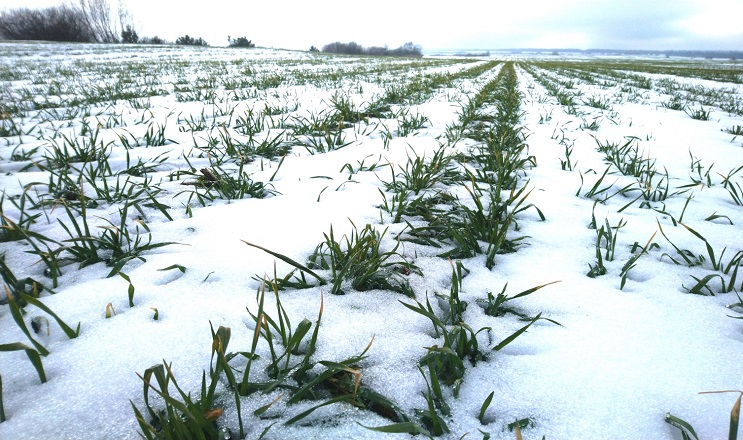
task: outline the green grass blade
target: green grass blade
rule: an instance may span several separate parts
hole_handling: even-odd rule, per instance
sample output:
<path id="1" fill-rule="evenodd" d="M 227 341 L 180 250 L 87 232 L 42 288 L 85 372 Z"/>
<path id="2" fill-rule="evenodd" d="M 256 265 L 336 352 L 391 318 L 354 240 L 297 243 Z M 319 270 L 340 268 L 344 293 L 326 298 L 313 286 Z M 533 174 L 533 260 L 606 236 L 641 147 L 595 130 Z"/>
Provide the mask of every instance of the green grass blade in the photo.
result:
<path id="1" fill-rule="evenodd" d="M 36 370 L 41 382 L 44 383 L 47 381 L 42 362 L 38 352 L 32 348 L 24 344 L 16 342 L 18 343 L 0 344 L 0 352 L 20 351 L 23 350 Z"/>
<path id="2" fill-rule="evenodd" d="M 404 433 L 416 435 L 417 434 L 421 434 L 427 436 L 431 436 L 430 432 L 421 426 L 417 423 L 413 422 L 404 422 L 398 423 L 377 427 L 372 427 L 366 426 L 357 422 L 361 426 L 366 429 L 378 432 L 387 433 Z"/>
<path id="3" fill-rule="evenodd" d="M 325 285 L 327 282 L 321 277 L 303 265 L 281 254 L 279 254 L 263 247 L 253 244 L 244 240 L 240 240 L 249 246 L 262 250 L 267 253 L 291 265 L 296 268 L 309 274 L 315 278 L 320 282 L 320 285 Z"/>
<path id="4" fill-rule="evenodd" d="M 691 439 L 699 440 L 698 436 L 691 425 L 687 422 L 667 412 L 665 419 L 666 422 L 680 430 L 684 439 L 692 440 Z"/>
<path id="5" fill-rule="evenodd" d="M 336 403 L 341 402 L 352 402 L 353 396 L 351 395 L 342 395 L 328 400 L 318 405 L 312 407 L 307 410 L 302 412 L 284 423 L 286 425 L 290 425 L 304 418 L 316 410 L 322 407 Z"/>
<path id="6" fill-rule="evenodd" d="M 4 422 L 6 419 L 3 402 L 2 395 L 2 379 L 0 375 L 0 423 Z"/>
<path id="7" fill-rule="evenodd" d="M 483 403 L 483 405 L 481 406 L 478 418 L 481 424 L 484 424 L 484 419 L 485 413 L 490 404 L 491 403 L 494 396 L 494 391 L 488 395 L 488 396 Z"/>
<path id="8" fill-rule="evenodd" d="M 8 304 L 13 318 L 18 326 L 31 342 L 36 349 L 37 355 L 47 356 L 50 352 L 32 337 L 23 319 L 20 308 L 12 294 L 8 291 L 6 286 L 6 294 L 9 300 Z"/>
<path id="9" fill-rule="evenodd" d="M 541 312 L 525 326 L 515 332 L 511 335 L 505 339 L 495 347 L 494 346 L 493 351 L 499 351 L 509 344 L 528 329 L 532 325 L 538 320 L 541 319 Z"/>
<path id="10" fill-rule="evenodd" d="M 37 299 L 31 296 L 21 292 L 21 298 L 30 304 L 34 305 L 48 314 L 52 316 L 65 333 L 70 339 L 76 338 L 79 334 L 80 328 L 80 322 L 75 330 L 70 327 L 49 308 Z"/>

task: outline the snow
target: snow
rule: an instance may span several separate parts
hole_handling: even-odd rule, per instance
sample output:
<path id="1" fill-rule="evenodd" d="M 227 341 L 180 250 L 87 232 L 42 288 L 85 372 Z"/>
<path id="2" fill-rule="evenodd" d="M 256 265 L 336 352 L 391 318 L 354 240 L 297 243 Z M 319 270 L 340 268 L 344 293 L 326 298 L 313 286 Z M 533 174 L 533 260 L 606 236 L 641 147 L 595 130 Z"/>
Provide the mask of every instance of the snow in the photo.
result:
<path id="1" fill-rule="evenodd" d="M 495 439 L 515 438 L 505 425 L 528 417 L 534 424 L 522 432 L 526 439 L 613 438 L 682 438 L 664 419 L 669 412 L 690 422 L 702 438 L 725 438 L 734 395 L 698 395 L 703 391 L 739 389 L 743 371 L 743 321 L 729 318 L 740 313 L 725 306 L 739 301 L 733 292 L 701 297 L 686 292 L 696 278 L 715 273 L 708 258 L 696 268 L 673 264 L 668 255 L 678 258 L 671 244 L 660 234 L 659 225 L 674 244 L 697 255 L 708 255 L 703 242 L 680 225 L 674 227 L 668 213 L 705 237 L 725 262 L 743 248 L 743 207 L 734 204 L 718 176 L 743 165 L 743 142 L 722 130 L 743 124 L 743 117 L 713 108 L 710 121 L 699 121 L 659 105 L 669 97 L 651 90 L 638 102 L 613 102 L 611 112 L 578 105 L 586 120 L 602 116 L 599 131 L 580 130 L 581 117 L 567 114 L 528 73 L 517 67 L 529 148 L 538 166 L 526 170 L 522 183 L 533 189 L 528 199 L 545 214 L 542 222 L 533 208 L 520 213 L 515 234 L 529 237 L 516 253 L 497 255 L 494 270 L 486 269 L 484 255 L 462 261 L 471 274 L 464 278 L 460 297 L 469 304 L 464 319 L 473 329 L 492 328 L 477 337 L 485 352 L 525 324 L 515 316 L 490 317 L 475 302 L 507 286 L 511 295 L 542 284 L 560 281 L 508 304 L 532 317 L 539 313 L 561 325 L 541 320 L 500 352 L 489 352 L 486 360 L 468 366 L 457 398 L 447 386 L 443 391 L 453 413 L 445 419 L 451 431 L 442 438 L 479 438 L 479 428 Z M 38 337 L 51 353 L 42 359 L 48 381 L 43 385 L 23 352 L 0 352 L 3 402 L 8 420 L 0 424 L 1 439 L 139 438 L 131 404 L 144 411 L 141 373 L 164 360 L 171 364 L 180 387 L 197 397 L 203 369 L 209 371 L 211 350 L 210 325 L 232 328 L 231 351 L 249 351 L 255 325 L 257 277 L 287 274 L 291 266 L 242 241 L 250 242 L 304 263 L 332 226 L 337 237 L 370 224 L 384 234 L 383 249 L 391 249 L 406 223 L 392 224 L 388 214 L 380 212 L 380 191 L 412 154 L 430 157 L 443 141 L 446 126 L 457 121 L 458 102 L 494 76 L 499 68 L 476 80 L 466 80 L 409 109 L 429 117 L 429 125 L 409 137 L 392 139 L 386 149 L 380 127 L 361 134 L 346 129 L 347 147 L 315 156 L 298 146 L 281 163 L 259 159 L 245 166 L 254 181 L 270 182 L 276 196 L 192 204 L 192 217 L 186 213 L 184 186 L 165 177 L 172 171 L 187 168 L 181 155 L 206 142 L 206 132 L 179 132 L 175 118 L 215 111 L 210 105 L 177 102 L 174 93 L 151 98 L 154 121 L 167 122 L 166 137 L 178 143 L 131 150 L 145 159 L 167 152 L 169 160 L 156 175 L 164 191 L 157 199 L 171 206 L 172 222 L 152 207 L 145 213 L 154 241 L 178 243 L 143 254 L 147 262 L 133 260 L 122 268 L 135 287 L 134 307 L 128 307 L 127 282 L 101 263 L 79 269 L 66 267 L 54 295 L 44 293 L 40 299 L 69 325 L 81 324 L 80 336 L 69 340 L 51 319 L 51 335 Z M 428 320 L 401 305 L 415 302 L 399 293 L 373 290 L 331 296 L 328 286 L 282 291 L 281 300 L 294 326 L 305 318 L 314 323 L 323 302 L 322 318 L 314 360 L 340 361 L 359 354 L 373 341 L 361 366 L 362 383 L 392 400 L 409 415 L 425 406 L 425 383 L 416 366 L 428 347 L 441 343 Z M 262 49 L 241 53 L 227 49 L 154 48 L 2 43 L 2 65 L 28 67 L 42 63 L 107 63 L 113 68 L 130 60 L 159 66 L 161 61 L 243 60 L 260 71 L 279 71 L 281 59 L 310 69 L 310 54 Z M 618 213 L 631 199 L 616 195 L 603 204 L 582 196 L 606 168 L 595 141 L 621 141 L 635 135 L 641 152 L 669 174 L 672 189 L 691 183 L 690 152 L 706 168 L 714 164 L 711 187 L 696 187 L 686 208 L 688 193 L 673 196 L 653 209 L 639 208 L 639 202 Z M 272 423 L 266 438 L 408 438 L 408 434 L 383 434 L 360 427 L 389 425 L 389 420 L 343 403 L 323 407 L 295 426 L 282 423 L 318 402 L 288 405 L 286 394 L 260 419 L 252 412 L 280 396 L 277 391 L 243 397 L 242 412 L 248 438 L 256 438 Z M 434 293 L 448 294 L 451 286 L 451 263 L 435 255 L 441 251 L 403 241 L 398 251 L 423 272 L 407 276 L 419 302 L 429 298 L 435 310 L 441 311 Z M 595 264 L 596 230 L 588 228 L 593 213 L 599 226 L 627 221 L 618 234 L 615 260 L 605 262 L 608 274 L 588 279 L 588 264 Z M 46 179 L 40 171 L 21 172 L 9 159 L 19 137 L 0 139 L 0 183 L 8 196 L 19 194 L 23 184 Z M 297 116 L 326 108 L 336 85 L 324 90 L 308 84 L 279 87 L 273 100 L 301 103 Z M 5 242 L 0 247 L 16 276 L 44 280 L 42 266 L 22 242 Z M 104 111 L 124 115 L 126 126 L 100 131 L 106 140 L 116 141 L 124 129 L 141 138 L 145 128 L 132 122 L 143 114 L 121 101 Z M 369 102 L 382 88 L 359 75 L 344 83 L 357 103 Z M 5 305 L 0 306 L 0 343 L 27 342 Z M 33 230 L 61 241 L 67 237 L 54 218 L 67 218 L 59 206 L 33 226 Z M 639 259 L 622 290 L 620 274 L 635 242 L 643 247 L 651 237 L 658 246 Z M 225 413 L 217 422 L 237 432 L 236 410 L 230 392 L 220 386 Z M 572 144 L 574 171 L 560 169 L 565 148 L 553 134 L 561 131 Z M 118 205 L 102 205 L 88 213 L 96 226 L 104 223 L 96 215 L 116 222 Z M 349 175 L 346 164 L 358 169 L 362 160 L 388 166 Z M 584 96 L 619 93 L 583 83 L 578 86 Z M 491 390 L 495 394 L 482 426 L 476 415 Z M 125 168 L 125 152 L 114 147 L 110 161 L 117 169 Z M 329 58 L 328 69 L 346 69 L 344 63 L 363 63 L 354 59 Z M 262 98 L 230 104 L 262 110 Z M 473 141 L 462 141 L 447 151 L 466 153 Z M 730 93 L 743 94 L 740 84 L 716 84 Z M 607 182 L 618 180 L 617 189 L 634 180 L 616 173 Z M 208 159 L 192 155 L 193 168 L 208 166 Z M 22 149 L 46 144 L 28 135 Z M 455 71 L 469 66 L 455 64 L 428 71 Z M 714 213 L 727 216 L 729 221 L 704 221 Z M 29 306 L 26 324 L 41 311 Z M 268 346 L 262 341 L 257 353 L 268 358 Z M 14 219 L 17 213 L 5 202 L 5 215 Z M 116 314 L 108 320 L 104 317 L 109 302 Z M 540 125 L 539 118 L 552 111 L 552 120 Z M 394 134 L 396 120 L 383 121 Z M 162 269 L 176 264 L 187 271 Z M 743 183 L 740 173 L 730 181 Z"/>

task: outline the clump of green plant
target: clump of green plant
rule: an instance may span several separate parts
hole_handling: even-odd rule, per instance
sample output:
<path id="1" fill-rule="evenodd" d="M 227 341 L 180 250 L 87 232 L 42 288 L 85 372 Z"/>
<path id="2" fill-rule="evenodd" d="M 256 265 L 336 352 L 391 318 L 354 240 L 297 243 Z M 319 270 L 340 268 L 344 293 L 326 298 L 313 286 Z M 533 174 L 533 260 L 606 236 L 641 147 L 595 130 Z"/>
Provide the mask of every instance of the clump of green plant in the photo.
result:
<path id="1" fill-rule="evenodd" d="M 582 100 L 584 105 L 585 105 L 603 110 L 611 110 L 611 103 L 609 97 L 602 97 L 598 95 L 593 95 Z"/>
<path id="2" fill-rule="evenodd" d="M 60 224 L 69 236 L 55 252 L 60 258 L 61 263 L 77 263 L 82 267 L 104 261 L 111 269 L 109 277 L 119 273 L 125 264 L 134 259 L 146 261 L 140 254 L 148 251 L 177 243 L 173 242 L 153 242 L 151 233 L 148 226 L 143 221 L 135 221 L 134 231 L 130 232 L 129 209 L 133 208 L 141 212 L 141 208 L 135 202 L 126 203 L 119 210 L 118 224 L 106 219 L 107 225 L 103 227 L 103 233 L 97 237 L 92 234 L 87 215 L 87 210 L 83 204 L 80 220 L 65 204 L 64 208 L 70 222 L 70 226 L 60 221 Z M 147 233 L 146 242 L 142 231 Z"/>
<path id="3" fill-rule="evenodd" d="M 197 180 L 184 182 L 183 185 L 189 185 L 195 187 L 189 199 L 196 197 L 202 206 L 205 206 L 206 201 L 212 201 L 217 198 L 221 198 L 227 200 L 236 200 L 249 197 L 254 198 L 263 198 L 277 193 L 269 187 L 273 185 L 252 180 L 247 172 L 243 171 L 241 166 L 234 175 L 219 167 L 209 168 L 202 168 L 199 174 L 191 173 L 189 174 L 197 176 Z"/>
<path id="4" fill-rule="evenodd" d="M 464 320 L 463 314 L 467 304 L 459 299 L 459 291 L 464 268 L 460 265 L 453 266 L 451 293 L 447 300 L 449 310 L 444 318 L 439 318 L 427 298 L 425 305 L 416 300 L 414 305 L 399 301 L 407 308 L 429 319 L 433 325 L 435 336 L 443 338 L 441 346 L 437 345 L 427 348 L 427 353 L 419 362 L 420 366 L 428 367 L 432 381 L 439 382 L 452 387 L 453 393 L 457 396 L 466 370 L 463 360 L 469 360 L 471 365 L 475 366 L 477 362 L 487 359 L 487 353 L 480 348 L 477 337 L 481 332 L 491 332 L 491 327 L 484 327 L 474 331 Z M 504 339 L 493 347 L 491 351 L 500 351 L 522 334 L 537 321 L 543 319 L 540 312 L 536 317 L 526 319 L 529 323 Z"/>
<path id="5" fill-rule="evenodd" d="M 496 295 L 489 291 L 487 293 L 487 299 L 479 299 L 476 301 L 484 310 L 485 314 L 496 317 L 505 315 L 509 313 L 516 315 L 523 319 L 532 319 L 532 318 L 514 308 L 507 305 L 508 302 L 512 300 L 527 296 L 547 286 L 557 283 L 561 281 L 553 281 L 548 283 L 536 286 L 511 296 L 506 294 L 508 283 L 506 283 L 501 291 Z"/>
<path id="6" fill-rule="evenodd" d="M 352 289 L 360 291 L 375 289 L 381 289 L 394 291 L 413 297 L 414 293 L 405 277 L 418 269 L 412 264 L 405 262 L 401 254 L 396 251 L 400 245 L 399 241 L 389 252 L 381 250 L 382 239 L 386 233 L 386 229 L 381 233 L 377 232 L 371 225 L 366 225 L 360 232 L 352 222 L 353 228 L 351 234 L 343 236 L 340 240 L 336 240 L 332 226 L 323 243 L 319 244 L 309 258 L 307 266 L 311 269 L 331 270 L 332 288 L 331 293 L 336 294 L 344 293 L 343 281 L 349 281 Z"/>
<path id="7" fill-rule="evenodd" d="M 406 262 L 404 258 L 397 250 L 400 245 L 399 241 L 391 250 L 385 251 L 381 248 L 382 240 L 387 230 L 379 233 L 369 224 L 359 231 L 352 222 L 353 232 L 337 240 L 332 225 L 329 234 L 324 234 L 325 240 L 317 246 L 309 258 L 306 266 L 288 257 L 251 243 L 244 241 L 247 245 L 260 249 L 296 268 L 282 278 L 276 277 L 272 282 L 278 289 L 293 288 L 307 288 L 314 285 L 306 279 L 305 273 L 316 279 L 320 285 L 331 283 L 331 294 L 344 294 L 349 287 L 358 291 L 365 291 L 375 289 L 383 289 L 401 293 L 413 297 L 414 293 L 405 277 L 413 273 L 419 273 L 419 269 L 413 264 Z M 329 281 L 312 269 L 330 271 Z"/>
<path id="8" fill-rule="evenodd" d="M 711 109 L 706 110 L 701 105 L 697 110 L 687 106 L 684 108 L 684 112 L 691 118 L 696 120 L 707 121 L 710 119 Z"/>
<path id="9" fill-rule="evenodd" d="M 396 174 L 392 170 L 392 182 L 384 182 L 386 190 L 398 193 L 405 191 L 409 191 L 416 195 L 439 184 L 451 184 L 461 179 L 456 170 L 452 168 L 452 156 L 446 154 L 445 146 L 442 146 L 435 152 L 429 161 L 413 152 L 414 158 L 409 157 L 404 168 L 398 165 L 400 172 Z"/>
<path id="10" fill-rule="evenodd" d="M 734 175 L 743 170 L 743 165 L 732 170 L 726 175 L 719 174 L 723 177 L 722 183 L 723 187 L 727 190 L 732 199 L 735 204 L 739 206 L 743 206 L 743 188 L 741 188 L 740 184 L 731 180 Z"/>
<path id="11" fill-rule="evenodd" d="M 707 255 L 697 254 L 687 249 L 681 249 L 669 239 L 658 221 L 659 230 L 668 243 L 676 250 L 676 258 L 665 252 L 660 258 L 668 257 L 676 265 L 684 264 L 689 267 L 703 265 L 708 257 L 712 269 L 718 273 L 709 274 L 701 278 L 692 276 L 695 282 L 694 286 L 690 288 L 684 288 L 690 293 L 704 295 L 713 295 L 717 292 L 728 293 L 736 290 L 738 270 L 743 262 L 743 251 L 738 251 L 725 264 L 723 260 L 727 247 L 723 248 L 718 255 L 707 239 L 698 232 L 685 224 L 679 223 L 693 235 L 704 242 Z M 720 282 L 720 290 L 713 290 L 712 284 L 715 280 Z M 737 289 L 743 291 L 743 281 Z"/>
<path id="12" fill-rule="evenodd" d="M 41 357 L 46 356 L 50 353 L 44 346 L 33 337 L 23 317 L 27 312 L 26 307 L 35 306 L 51 316 L 70 339 L 76 338 L 80 331 L 80 323 L 75 330 L 70 327 L 56 314 L 37 298 L 40 292 L 36 283 L 32 281 L 33 291 L 33 296 L 25 292 L 25 283 L 19 284 L 12 273 L 4 263 L 4 256 L 1 256 L 0 261 L 4 283 L 11 282 L 12 293 L 8 286 L 4 286 L 4 293 L 7 299 L 7 303 L 12 317 L 18 327 L 31 343 L 32 347 L 20 342 L 0 344 L 0 352 L 24 351 L 37 373 L 42 384 L 47 381 Z M 34 333 L 39 333 L 45 330 L 50 332 L 49 322 L 42 314 L 31 319 L 31 327 Z M 0 376 L 0 424 L 6 420 L 2 395 L 2 380 Z"/>
<path id="13" fill-rule="evenodd" d="M 398 121 L 397 135 L 401 137 L 405 137 L 415 133 L 431 121 L 426 116 L 418 113 L 413 114 L 403 111 L 401 117 Z"/>
<path id="14" fill-rule="evenodd" d="M 637 251 L 640 247 L 639 243 L 635 242 L 632 246 L 630 251 L 632 255 L 623 266 L 620 275 L 621 279 L 620 290 L 623 290 L 627 280 L 629 273 L 636 265 L 639 258 L 648 253 L 648 250 L 654 248 L 661 248 L 657 243 L 653 243 L 653 240 L 657 232 L 656 230 L 650 238 L 644 247 L 638 253 Z"/>
<path id="15" fill-rule="evenodd" d="M 18 212 L 18 218 L 14 221 L 5 215 L 4 203 L 6 199 L 6 194 L 4 190 L 0 196 L 0 242 L 15 241 L 25 239 L 24 235 L 20 231 L 28 231 L 31 227 L 41 215 L 41 213 L 29 214 L 27 207 L 27 202 L 34 204 L 28 193 L 28 187 L 26 187 L 19 197 L 7 197 L 7 199 L 15 208 Z"/>

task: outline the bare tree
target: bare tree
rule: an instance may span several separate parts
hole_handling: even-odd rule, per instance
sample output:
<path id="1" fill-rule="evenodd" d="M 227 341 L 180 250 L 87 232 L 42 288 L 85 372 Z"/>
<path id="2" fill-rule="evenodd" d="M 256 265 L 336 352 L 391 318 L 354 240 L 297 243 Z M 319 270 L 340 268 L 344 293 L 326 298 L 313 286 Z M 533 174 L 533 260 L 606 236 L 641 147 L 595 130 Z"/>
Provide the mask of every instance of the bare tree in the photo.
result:
<path id="1" fill-rule="evenodd" d="M 136 43 L 139 37 L 135 28 L 133 17 L 124 4 L 123 0 L 118 0 L 118 13 L 120 30 L 121 32 L 122 42 L 129 43 Z"/>
<path id="2" fill-rule="evenodd" d="M 98 42 L 105 43 L 113 43 L 119 41 L 117 25 L 113 18 L 112 9 L 107 0 L 79 0 L 79 6 L 85 17 L 88 25 L 93 31 Z"/>
<path id="3" fill-rule="evenodd" d="M 68 41 L 79 42 L 91 42 L 96 41 L 94 35 L 80 9 L 70 5 L 62 5 L 41 9 L 19 8 L 0 12 L 0 39 L 23 40 Z"/>

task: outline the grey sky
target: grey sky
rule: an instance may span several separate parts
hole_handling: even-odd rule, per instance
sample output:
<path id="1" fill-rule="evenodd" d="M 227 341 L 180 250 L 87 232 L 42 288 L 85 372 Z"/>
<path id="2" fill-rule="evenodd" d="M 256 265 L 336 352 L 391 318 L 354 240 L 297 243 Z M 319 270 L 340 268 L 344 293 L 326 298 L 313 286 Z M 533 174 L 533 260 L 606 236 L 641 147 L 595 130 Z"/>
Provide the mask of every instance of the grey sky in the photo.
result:
<path id="1" fill-rule="evenodd" d="M 261 46 L 303 49 L 336 41 L 354 41 L 365 46 L 380 45 L 398 46 L 408 41 L 420 44 L 426 49 L 571 48 L 655 49 L 660 50 L 696 49 L 709 50 L 743 50 L 743 26 L 739 21 L 743 13 L 743 0 L 519 0 L 508 2 L 473 0 L 461 0 L 444 2 L 392 0 L 356 3 L 342 0 L 286 1 L 262 2 L 227 0 L 210 0 L 188 3 L 181 0 L 123 0 L 134 18 L 139 34 L 173 40 L 184 34 L 203 38 L 213 45 L 227 45 L 227 36 L 244 36 Z M 62 0 L 2 0 L 5 7 L 58 5 Z"/>

